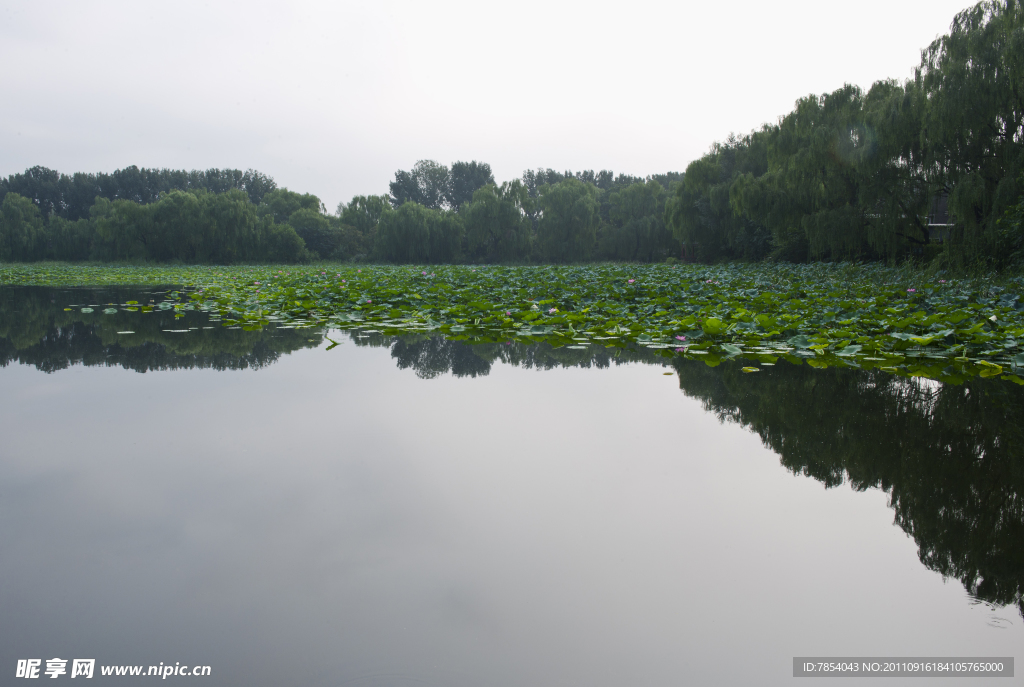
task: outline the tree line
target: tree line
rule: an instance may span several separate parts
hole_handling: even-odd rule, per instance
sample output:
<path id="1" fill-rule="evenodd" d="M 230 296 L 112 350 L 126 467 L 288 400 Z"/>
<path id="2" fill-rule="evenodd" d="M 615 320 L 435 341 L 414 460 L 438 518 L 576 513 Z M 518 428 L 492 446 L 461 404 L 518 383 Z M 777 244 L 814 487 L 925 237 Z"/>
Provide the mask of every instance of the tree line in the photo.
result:
<path id="1" fill-rule="evenodd" d="M 62 174 L 39 166 L 0 180 L 0 260 L 137 261 L 216 263 L 267 261 L 299 262 L 317 259 L 426 263 L 618 260 L 652 261 L 678 255 L 679 244 L 663 220 L 666 202 L 681 173 L 641 178 L 604 171 L 558 172 L 548 169 L 526 171 L 522 178 L 497 185 L 488 164 L 475 161 L 445 165 L 422 159 L 410 171 L 398 170 L 388 195 L 357 196 L 330 215 L 318 197 L 278 187 L 272 178 L 253 170 L 182 171 L 128 168 L 109 174 Z"/>
<path id="2" fill-rule="evenodd" d="M 1020 0 L 986 0 L 956 15 L 949 31 L 926 48 L 911 80 L 880 80 L 866 90 L 853 85 L 798 100 L 793 111 L 744 136 L 731 136 L 680 172 L 639 178 L 610 172 L 529 170 L 519 179 L 497 184 L 487 163 L 419 161 L 411 170 L 398 170 L 387 195 L 357 196 L 330 215 L 317 197 L 278 188 L 273 179 L 253 170 L 183 171 L 127 168 L 108 174 L 62 174 L 38 166 L 0 181 L 0 260 L 137 260 L 199 262 L 359 260 L 412 263 L 507 262 L 657 261 L 675 257 L 706 262 L 729 260 L 899 260 L 915 256 L 955 268 L 1000 267 L 1024 260 L 1024 80 L 1024 13 Z"/>
<path id="3" fill-rule="evenodd" d="M 897 260 L 908 255 L 936 253 L 939 262 L 951 267 L 1001 267 L 1022 256 L 1021 218 L 1024 201 L 1024 16 L 1019 0 L 989 0 L 957 13 L 949 33 L 923 49 L 921 62 L 909 81 L 879 80 L 867 90 L 849 84 L 833 92 L 800 99 L 792 112 L 746 136 L 732 136 L 687 167 L 684 179 L 667 205 L 667 222 L 692 256 L 701 261 L 774 258 L 792 261 L 871 259 Z"/>
<path id="4" fill-rule="evenodd" d="M 373 243 L 375 259 L 396 262 L 578 262 L 595 259 L 649 261 L 677 256 L 680 245 L 664 222 L 664 211 L 669 192 L 683 175 L 676 173 L 640 178 L 606 171 L 559 172 L 549 169 L 527 170 L 521 178 L 497 185 L 487 163 L 455 162 L 450 168 L 430 160 L 421 160 L 408 172 L 399 170 L 390 186 L 390 196 L 377 200 L 384 211 L 380 214 Z M 343 223 L 353 223 L 348 217 L 359 198 L 338 210 Z"/>

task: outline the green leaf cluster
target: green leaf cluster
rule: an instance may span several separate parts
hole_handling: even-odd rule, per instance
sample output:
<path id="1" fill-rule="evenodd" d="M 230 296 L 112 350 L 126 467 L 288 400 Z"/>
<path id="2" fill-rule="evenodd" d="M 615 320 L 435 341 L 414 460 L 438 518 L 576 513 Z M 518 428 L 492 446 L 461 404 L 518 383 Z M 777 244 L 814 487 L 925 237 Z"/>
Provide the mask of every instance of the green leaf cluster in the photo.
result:
<path id="1" fill-rule="evenodd" d="M 331 264 L 303 267 L 92 268 L 45 264 L 0 266 L 0 284 L 94 284 L 171 283 L 184 285 L 194 306 L 221 316 L 226 324 L 258 328 L 271 323 L 289 327 L 332 326 L 340 328 L 373 327 L 389 333 L 439 331 L 461 341 L 492 342 L 511 340 L 546 341 L 556 346 L 620 346 L 634 343 L 673 356 L 699 357 L 710 365 L 737 356 L 768 365 L 782 359 L 815 367 L 860 367 L 956 382 L 978 375 L 1024 382 L 1024 307 L 1021 278 L 937 280 L 919 271 L 874 265 L 830 264 L 799 265 L 766 263 L 754 265 L 695 266 L 602 264 L 579 266 L 502 267 L 498 266 L 360 266 Z"/>

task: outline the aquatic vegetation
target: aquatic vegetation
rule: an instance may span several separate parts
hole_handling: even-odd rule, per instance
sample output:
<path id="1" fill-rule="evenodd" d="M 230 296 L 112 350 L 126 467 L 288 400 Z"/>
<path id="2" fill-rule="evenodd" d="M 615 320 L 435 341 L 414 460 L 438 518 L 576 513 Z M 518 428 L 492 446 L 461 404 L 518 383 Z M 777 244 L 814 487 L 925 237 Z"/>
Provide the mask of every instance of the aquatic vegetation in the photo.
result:
<path id="1" fill-rule="evenodd" d="M 628 265 L 606 264 L 575 266 L 354 266 L 346 265 L 198 267 L 108 267 L 39 263 L 0 266 L 0 284 L 81 285 L 145 284 L 177 285 L 164 302 L 143 305 L 133 302 L 118 305 L 123 310 L 145 313 L 156 309 L 202 310 L 220 317 L 223 325 L 254 329 L 272 325 L 281 328 L 324 327 L 343 329 L 363 328 L 388 333 L 440 332 L 452 339 L 477 342 L 538 341 L 569 347 L 640 345 L 666 356 L 698 357 L 711 366 L 736 357 L 768 366 L 781 359 L 814 367 L 878 368 L 891 373 L 958 382 L 974 376 L 996 377 L 1024 384 L 1024 304 L 1020 297 L 1024 281 L 1019 276 L 1000 279 L 934 279 L 916 270 L 869 265 L 835 264 Z"/>

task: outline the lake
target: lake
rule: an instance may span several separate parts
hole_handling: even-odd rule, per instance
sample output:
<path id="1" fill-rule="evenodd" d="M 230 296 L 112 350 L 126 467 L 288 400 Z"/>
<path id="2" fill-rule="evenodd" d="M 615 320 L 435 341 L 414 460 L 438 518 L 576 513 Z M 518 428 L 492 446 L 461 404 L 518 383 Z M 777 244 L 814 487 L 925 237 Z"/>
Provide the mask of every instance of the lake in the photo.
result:
<path id="1" fill-rule="evenodd" d="M 569 349 L 517 343 L 478 345 L 425 335 L 394 339 L 375 332 L 229 328 L 199 312 L 102 312 L 111 303 L 162 301 L 162 290 L 0 288 L 0 661 L 6 685 L 21 659 L 95 658 L 96 680 L 119 684 L 149 683 L 143 678 L 100 676 L 101 666 L 210 665 L 209 677 L 168 679 L 214 685 L 791 685 L 794 656 L 1014 656 L 1024 641 L 1024 427 L 1024 388 L 1002 381 L 979 378 L 958 386 L 855 369 L 820 369 L 782 363 L 745 374 L 739 361 L 712 366 L 637 349 Z"/>

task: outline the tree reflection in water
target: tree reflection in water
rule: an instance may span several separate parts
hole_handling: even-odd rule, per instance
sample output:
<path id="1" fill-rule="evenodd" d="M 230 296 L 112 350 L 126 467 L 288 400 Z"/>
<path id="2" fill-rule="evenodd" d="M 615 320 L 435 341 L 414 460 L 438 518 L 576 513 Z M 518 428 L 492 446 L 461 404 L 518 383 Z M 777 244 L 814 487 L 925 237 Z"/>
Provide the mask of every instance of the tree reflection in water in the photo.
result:
<path id="1" fill-rule="evenodd" d="M 76 364 L 91 366 L 118 366 L 139 372 L 192 368 L 229 369 L 258 369 L 274 363 L 282 355 L 299 349 L 318 346 L 324 340 L 320 331 L 290 329 L 255 331 L 227 328 L 209 320 L 204 313 L 188 312 L 184 318 L 175 318 L 173 310 L 155 310 L 150 313 L 127 312 L 121 309 L 112 315 L 101 312 L 107 303 L 124 303 L 131 299 L 143 302 L 164 300 L 163 289 L 140 293 L 138 289 L 53 289 L 42 287 L 0 287 L 0 367 L 15 362 L 33 366 L 45 372 L 60 370 Z M 95 304 L 94 313 L 82 313 L 80 304 Z M 70 302 L 77 306 L 68 311 L 64 310 Z"/>
<path id="2" fill-rule="evenodd" d="M 450 373 L 461 378 L 487 375 L 495 362 L 540 370 L 561 367 L 602 367 L 635 362 L 671 366 L 678 375 L 681 390 L 723 421 L 734 422 L 757 433 L 789 471 L 819 480 L 828 488 L 848 483 L 857 491 L 877 487 L 888 492 L 896 523 L 916 542 L 922 563 L 943 576 L 958 579 L 972 596 L 991 604 L 1015 605 L 1024 616 L 1024 432 L 1024 388 L 998 380 L 975 379 L 957 387 L 856 369 L 818 369 L 781 363 L 754 374 L 742 373 L 740 362 L 711 368 L 698 361 L 661 357 L 651 350 L 592 347 L 583 350 L 514 343 L 476 345 L 427 335 L 396 337 L 351 331 L 346 333 L 357 346 L 387 347 L 398 366 L 427 379 Z M 265 367 L 289 352 L 322 344 L 324 333 L 313 330 L 275 329 L 248 331 L 213 325 L 195 311 L 176 321 L 172 311 L 104 314 L 64 310 L 65 303 L 141 301 L 138 290 L 96 291 L 9 287 L 0 289 L 0 366 L 19 361 L 50 373 L 75 364 L 117 366 L 139 371 L 191 368 L 236 369 Z M 186 334 L 164 330 L 196 327 Z"/>
<path id="3" fill-rule="evenodd" d="M 818 369 L 781 363 L 752 374 L 742 372 L 740 363 L 710 367 L 698 361 L 662 358 L 647 349 L 553 349 L 545 345 L 476 345 L 434 337 L 352 336 L 359 345 L 389 346 L 400 368 L 413 368 L 420 377 L 429 378 L 450 372 L 457 376 L 484 376 L 495 362 L 540 369 L 575 366 L 600 368 L 632 361 L 671 366 L 677 372 L 681 390 L 723 421 L 735 422 L 757 433 L 788 470 L 820 480 L 827 488 L 849 483 L 856 490 L 878 487 L 889 494 L 896 522 L 918 544 L 920 561 L 933 571 L 960 581 L 971 595 L 990 604 L 1015 605 L 1024 617 L 1024 442 L 1024 388 L 999 380 L 975 379 L 958 386 L 855 369 Z"/>

